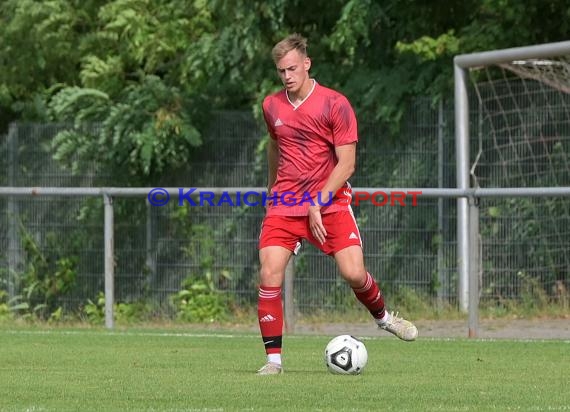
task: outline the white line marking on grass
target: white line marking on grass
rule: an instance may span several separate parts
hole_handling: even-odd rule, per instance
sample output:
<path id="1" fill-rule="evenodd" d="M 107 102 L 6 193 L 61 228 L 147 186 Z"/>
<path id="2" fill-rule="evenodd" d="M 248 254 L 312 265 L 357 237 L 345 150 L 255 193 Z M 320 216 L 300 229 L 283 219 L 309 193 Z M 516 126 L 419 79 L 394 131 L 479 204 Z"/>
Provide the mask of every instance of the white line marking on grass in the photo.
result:
<path id="1" fill-rule="evenodd" d="M 109 331 L 85 331 L 77 330 L 71 331 L 49 330 L 33 330 L 9 330 L 0 332 L 17 335 L 21 334 L 34 335 L 91 335 L 95 334 L 98 336 L 129 336 L 152 337 L 182 337 L 205 338 L 234 338 L 243 337 L 250 338 L 259 337 L 256 335 L 247 334 L 233 335 L 235 334 L 215 333 L 169 332 L 143 332 L 127 331 L 123 332 Z"/>
<path id="2" fill-rule="evenodd" d="M 17 335 L 19 334 L 38 335 L 91 335 L 95 334 L 99 336 L 129 336 L 152 337 L 169 337 L 192 338 L 226 338 L 230 339 L 239 338 L 249 338 L 260 339 L 260 334 L 234 334 L 222 333 L 184 332 L 151 332 L 129 331 L 114 331 L 100 330 L 101 331 L 88 330 L 0 330 L 0 334 L 5 333 Z M 454 342 L 478 342 L 483 343 L 506 342 L 529 343 L 561 343 L 570 344 L 570 340 L 564 339 L 507 339 L 485 338 L 478 338 L 474 339 L 454 337 L 431 337 L 421 338 L 417 341 Z M 289 335 L 285 334 L 284 339 L 302 339 L 313 338 L 318 339 L 329 338 L 333 335 L 317 335 L 305 334 Z M 380 340 L 395 339 L 389 336 L 360 336 L 359 339 L 366 340 Z"/>

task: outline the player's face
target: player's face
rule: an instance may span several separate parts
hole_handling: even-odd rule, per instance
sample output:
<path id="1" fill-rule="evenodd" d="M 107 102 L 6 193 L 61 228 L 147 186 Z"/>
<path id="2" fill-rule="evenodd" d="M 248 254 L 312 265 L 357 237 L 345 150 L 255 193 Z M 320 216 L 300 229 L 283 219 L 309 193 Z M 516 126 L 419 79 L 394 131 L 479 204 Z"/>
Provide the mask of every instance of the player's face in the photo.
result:
<path id="1" fill-rule="evenodd" d="M 311 64 L 309 57 L 301 55 L 297 50 L 291 50 L 282 58 L 276 64 L 278 74 L 288 92 L 293 94 L 298 93 L 307 82 L 309 78 L 308 72 Z"/>

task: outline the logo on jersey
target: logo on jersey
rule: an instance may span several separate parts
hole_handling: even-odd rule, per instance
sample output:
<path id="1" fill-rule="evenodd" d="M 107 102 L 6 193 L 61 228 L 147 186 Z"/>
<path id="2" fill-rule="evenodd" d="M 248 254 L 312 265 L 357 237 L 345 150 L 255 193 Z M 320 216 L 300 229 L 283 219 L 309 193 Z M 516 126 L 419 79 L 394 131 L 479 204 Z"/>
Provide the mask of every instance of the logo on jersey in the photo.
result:
<path id="1" fill-rule="evenodd" d="M 281 121 L 282 120 L 278 118 L 275 122 L 274 125 L 275 127 L 282 126 L 285 124 Z"/>

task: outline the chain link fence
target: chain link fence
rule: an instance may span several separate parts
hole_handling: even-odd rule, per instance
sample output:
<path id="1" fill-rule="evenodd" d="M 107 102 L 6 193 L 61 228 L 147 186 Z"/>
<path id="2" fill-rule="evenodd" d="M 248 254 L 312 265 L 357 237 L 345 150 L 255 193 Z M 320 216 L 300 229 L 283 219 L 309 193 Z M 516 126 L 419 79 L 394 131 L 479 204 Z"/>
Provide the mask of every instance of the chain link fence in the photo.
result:
<path id="1" fill-rule="evenodd" d="M 260 207 L 193 207 L 172 202 L 163 207 L 150 207 L 143 198 L 118 198 L 114 199 L 115 219 L 115 298 L 117 302 L 143 302 L 158 314 L 173 313 L 172 298 L 182 289 L 185 280 L 190 279 L 222 292 L 231 308 L 253 308 L 257 299 L 258 270 L 257 241 L 264 210 Z M 104 291 L 103 200 L 98 198 L 80 197 L 0 198 L 0 289 L 11 299 L 29 291 L 31 281 L 46 273 L 55 278 L 73 277 L 70 289 L 55 299 L 69 311 L 78 311 Z M 454 199 L 427 199 L 419 196 L 417 206 L 376 207 L 368 202 L 354 209 L 360 226 L 368 269 L 379 281 L 390 301 L 405 299 L 454 306 L 457 302 L 456 224 L 456 203 Z M 455 186 L 453 107 L 448 105 L 433 106 L 430 99 L 417 99 L 406 113 L 396 141 L 378 124 L 360 124 L 357 171 L 351 181 L 353 187 L 447 188 Z M 266 179 L 265 153 L 259 145 L 266 133 L 248 112 L 220 112 L 213 119 L 196 159 L 183 174 L 167 177 L 155 186 L 186 187 L 263 187 Z M 13 124 L 0 149 L 1 186 L 114 187 L 113 179 L 95 167 L 87 174 L 76 176 L 61 168 L 50 156 L 49 142 L 65 125 L 43 124 Z M 322 311 L 347 312 L 358 306 L 348 286 L 341 280 L 333 260 L 323 255 L 308 243 L 295 260 L 294 305 L 301 314 Z M 513 288 L 509 298 L 520 298 L 520 292 Z"/>

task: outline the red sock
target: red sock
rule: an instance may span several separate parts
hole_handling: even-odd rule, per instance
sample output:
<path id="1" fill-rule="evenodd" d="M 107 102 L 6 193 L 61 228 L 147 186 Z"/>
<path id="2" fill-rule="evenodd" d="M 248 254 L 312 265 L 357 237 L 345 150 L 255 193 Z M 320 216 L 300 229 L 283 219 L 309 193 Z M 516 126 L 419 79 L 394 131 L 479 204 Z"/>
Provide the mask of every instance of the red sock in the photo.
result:
<path id="1" fill-rule="evenodd" d="M 276 287 L 260 286 L 259 290 L 258 307 L 258 319 L 262 338 L 265 348 L 266 354 L 280 354 L 282 346 L 283 320 L 283 311 L 281 295 L 281 287 Z"/>
<path id="2" fill-rule="evenodd" d="M 368 272 L 367 277 L 364 285 L 359 288 L 352 288 L 358 300 L 367 308 L 374 318 L 378 319 L 382 319 L 385 313 L 383 296 L 376 282 Z"/>

